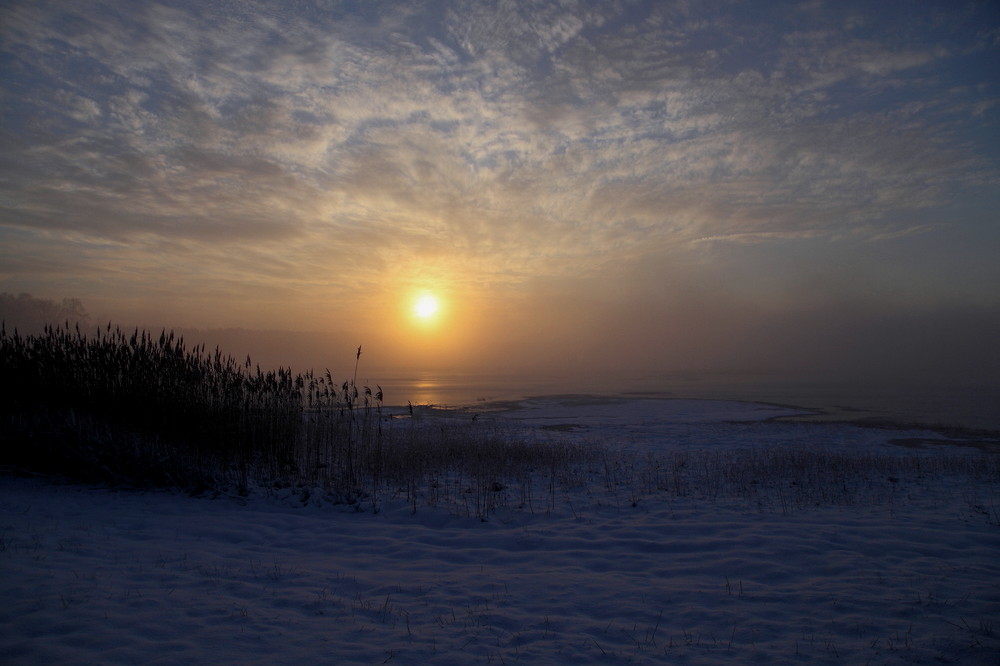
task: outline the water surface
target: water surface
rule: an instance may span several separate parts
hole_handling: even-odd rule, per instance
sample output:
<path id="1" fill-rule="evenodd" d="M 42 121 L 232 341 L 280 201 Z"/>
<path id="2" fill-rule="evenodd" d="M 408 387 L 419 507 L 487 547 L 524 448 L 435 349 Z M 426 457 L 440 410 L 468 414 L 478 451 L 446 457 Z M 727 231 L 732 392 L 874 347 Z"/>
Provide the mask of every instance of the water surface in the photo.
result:
<path id="1" fill-rule="evenodd" d="M 1000 385 L 891 385 L 874 382 L 852 382 L 812 381 L 764 375 L 685 374 L 610 379 L 600 378 L 585 379 L 550 376 L 483 375 L 459 373 L 415 373 L 405 375 L 389 375 L 369 381 L 381 385 L 388 405 L 427 405 L 456 408 L 487 408 L 494 403 L 557 395 L 590 395 L 606 397 L 646 397 L 670 399 L 705 399 L 762 402 L 801 407 L 810 411 L 809 420 L 913 423 L 1000 431 Z"/>

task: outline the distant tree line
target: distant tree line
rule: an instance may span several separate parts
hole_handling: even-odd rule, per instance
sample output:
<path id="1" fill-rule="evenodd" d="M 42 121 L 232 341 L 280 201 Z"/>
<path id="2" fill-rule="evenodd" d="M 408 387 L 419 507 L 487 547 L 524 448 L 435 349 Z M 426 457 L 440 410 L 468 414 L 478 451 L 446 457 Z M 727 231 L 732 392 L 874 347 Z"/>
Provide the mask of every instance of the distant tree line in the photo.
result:
<path id="1" fill-rule="evenodd" d="M 28 293 L 12 294 L 3 291 L 0 295 L 0 319 L 9 330 L 17 329 L 24 334 L 38 333 L 48 324 L 59 324 L 68 322 L 72 324 L 89 325 L 90 318 L 79 298 L 64 298 L 58 303 L 52 300 L 37 298 Z"/>

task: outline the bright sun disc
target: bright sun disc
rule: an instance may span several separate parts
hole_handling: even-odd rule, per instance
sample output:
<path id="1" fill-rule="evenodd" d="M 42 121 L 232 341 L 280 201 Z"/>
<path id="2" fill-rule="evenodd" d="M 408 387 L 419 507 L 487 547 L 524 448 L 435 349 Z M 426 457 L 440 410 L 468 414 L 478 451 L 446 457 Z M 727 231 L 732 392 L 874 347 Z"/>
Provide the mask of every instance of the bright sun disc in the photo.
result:
<path id="1" fill-rule="evenodd" d="M 414 312 L 416 316 L 422 319 L 426 319 L 431 317 L 436 314 L 439 308 L 439 304 L 437 299 L 433 295 L 425 294 L 418 298 L 414 305 Z"/>

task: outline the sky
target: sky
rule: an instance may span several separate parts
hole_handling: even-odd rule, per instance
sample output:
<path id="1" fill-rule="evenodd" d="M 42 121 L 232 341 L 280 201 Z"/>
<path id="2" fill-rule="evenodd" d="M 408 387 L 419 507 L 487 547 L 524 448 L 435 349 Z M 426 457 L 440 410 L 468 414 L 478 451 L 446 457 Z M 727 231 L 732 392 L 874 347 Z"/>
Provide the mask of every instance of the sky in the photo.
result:
<path id="1" fill-rule="evenodd" d="M 233 332 L 256 340 L 264 358 L 295 366 L 351 366 L 358 343 L 374 367 L 587 375 L 700 372 L 775 372 L 907 382 L 1000 379 L 1000 225 L 1000 7 L 994 2 L 732 2 L 716 1 L 286 2 L 6 1 L 0 9 L 0 292 L 56 302 L 77 298 L 94 322 Z M 438 299 L 436 313 L 418 318 L 413 303 L 427 293 Z"/>

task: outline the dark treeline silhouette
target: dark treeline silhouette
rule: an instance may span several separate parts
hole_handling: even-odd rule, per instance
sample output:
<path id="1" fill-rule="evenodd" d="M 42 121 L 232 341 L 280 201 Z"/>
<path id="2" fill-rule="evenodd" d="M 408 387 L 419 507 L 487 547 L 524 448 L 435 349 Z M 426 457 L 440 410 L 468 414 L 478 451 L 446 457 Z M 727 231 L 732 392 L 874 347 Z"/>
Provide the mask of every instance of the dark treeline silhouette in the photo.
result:
<path id="1" fill-rule="evenodd" d="M 64 298 L 59 302 L 35 297 L 28 293 L 12 294 L 4 292 L 0 294 L 0 319 L 10 327 L 16 326 L 21 333 L 40 333 L 44 326 L 56 322 L 66 322 L 83 326 L 89 324 L 90 318 L 81 301 L 76 298 Z"/>

